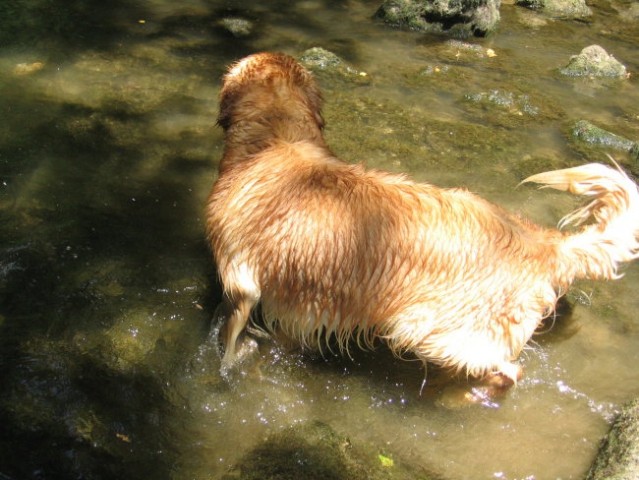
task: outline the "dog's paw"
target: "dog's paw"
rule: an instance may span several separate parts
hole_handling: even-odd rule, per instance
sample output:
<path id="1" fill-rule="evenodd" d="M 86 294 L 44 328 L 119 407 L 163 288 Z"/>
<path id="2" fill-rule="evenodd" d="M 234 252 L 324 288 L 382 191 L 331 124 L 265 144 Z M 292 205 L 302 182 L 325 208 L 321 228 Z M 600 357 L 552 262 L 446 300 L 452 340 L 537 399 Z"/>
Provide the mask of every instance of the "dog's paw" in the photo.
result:
<path id="1" fill-rule="evenodd" d="M 258 341 L 248 335 L 242 335 L 237 341 L 235 351 L 233 355 L 224 354 L 221 358 L 220 375 L 227 380 L 232 380 L 238 377 L 243 377 L 253 370 L 260 358 Z"/>
<path id="2" fill-rule="evenodd" d="M 499 401 L 503 394 L 503 390 L 497 390 L 485 385 L 450 385 L 442 390 L 436 401 L 437 405 L 449 410 L 457 410 L 479 405 L 488 408 L 499 408 L 500 404 Z"/>
<path id="3" fill-rule="evenodd" d="M 474 405 L 480 405 L 490 408 L 498 408 L 500 405 L 500 400 L 506 395 L 510 388 L 516 385 L 523 375 L 523 370 L 521 366 L 507 362 L 499 366 L 499 369 L 480 378 L 472 379 L 465 385 L 452 385 L 445 387 L 436 403 L 448 409 L 457 409 Z"/>

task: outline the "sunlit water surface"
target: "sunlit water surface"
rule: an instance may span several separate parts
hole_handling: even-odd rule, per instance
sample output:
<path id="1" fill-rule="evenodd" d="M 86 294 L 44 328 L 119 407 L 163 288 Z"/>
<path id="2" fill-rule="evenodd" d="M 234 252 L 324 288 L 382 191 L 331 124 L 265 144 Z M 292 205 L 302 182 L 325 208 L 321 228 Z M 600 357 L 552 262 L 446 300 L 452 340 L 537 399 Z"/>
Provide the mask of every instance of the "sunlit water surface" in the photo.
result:
<path id="1" fill-rule="evenodd" d="M 557 21 L 511 5 L 503 5 L 501 29 L 489 39 L 468 39 L 476 49 L 441 38 L 387 29 L 371 19 L 379 1 L 255 2 L 252 6 L 212 1 L 69 2 L 63 9 L 43 0 L 4 6 L 0 66 L 0 382 L 0 473 L 13 478 L 218 478 L 258 441 L 283 428 L 310 420 L 322 420 L 353 441 L 450 479 L 582 479 L 619 406 L 639 394 L 638 266 L 629 266 L 620 282 L 576 284 L 555 322 L 521 356 L 526 378 L 506 395 L 470 405 L 462 399 L 472 386 L 435 373 L 420 396 L 423 371 L 418 363 L 399 361 L 382 348 L 373 353 L 352 352 L 353 359 L 308 357 L 263 341 L 260 367 L 232 386 L 219 379 L 219 360 L 206 344 L 208 324 L 220 294 L 203 229 L 203 202 L 214 179 L 223 141 L 215 122 L 220 76 L 229 62 L 258 50 L 280 50 L 296 55 L 315 45 L 330 49 L 367 76 L 365 83 L 319 76 L 326 100 L 327 139 L 343 159 L 401 172 L 446 186 L 461 185 L 550 226 L 577 204 L 572 197 L 517 185 L 526 175 L 545 168 L 605 160 L 607 152 L 637 173 L 627 154 L 577 145 L 568 135 L 574 122 L 583 118 L 628 138 L 639 139 L 639 88 L 637 76 L 615 82 L 562 78 L 556 71 L 588 44 L 599 43 L 634 72 L 639 71 L 639 21 L 620 20 L 617 12 L 630 10 L 632 2 L 595 2 L 590 22 Z M 534 110 L 471 103 L 466 96 L 496 90 L 527 98 Z M 219 25 L 220 18 L 234 14 L 253 21 L 251 35 L 235 39 Z"/>

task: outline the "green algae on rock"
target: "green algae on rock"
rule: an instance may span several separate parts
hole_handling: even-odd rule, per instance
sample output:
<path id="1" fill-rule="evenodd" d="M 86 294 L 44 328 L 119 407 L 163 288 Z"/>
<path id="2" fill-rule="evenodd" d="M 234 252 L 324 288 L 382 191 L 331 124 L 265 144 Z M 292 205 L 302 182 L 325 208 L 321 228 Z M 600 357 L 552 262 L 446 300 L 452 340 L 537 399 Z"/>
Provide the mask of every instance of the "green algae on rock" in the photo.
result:
<path id="1" fill-rule="evenodd" d="M 304 51 L 299 58 L 300 63 L 313 72 L 320 75 L 332 77 L 341 80 L 347 80 L 351 83 L 359 85 L 365 85 L 371 82 L 367 73 L 360 71 L 349 65 L 336 54 L 321 47 L 314 47 Z"/>
<path id="2" fill-rule="evenodd" d="M 596 458 L 585 480 L 636 480 L 639 476 L 639 399 L 635 399 L 623 407 L 621 412 L 615 421 L 607 437 L 603 440 Z"/>
<path id="3" fill-rule="evenodd" d="M 323 70 L 342 67 L 345 63 L 336 54 L 321 47 L 313 47 L 303 52 L 299 59 L 307 68 L 315 68 Z"/>
<path id="4" fill-rule="evenodd" d="M 603 129 L 585 120 L 581 120 L 576 122 L 572 130 L 572 135 L 577 138 L 592 145 L 597 145 L 607 147 L 618 150 L 629 152 L 633 149 L 637 149 L 637 143 Z"/>
<path id="5" fill-rule="evenodd" d="M 530 103 L 528 95 L 515 95 L 511 92 L 496 89 L 486 92 L 481 92 L 465 95 L 464 99 L 472 103 L 483 105 L 489 105 L 499 107 L 509 111 L 517 115 L 522 115 L 537 116 L 539 112 L 539 108 Z"/>

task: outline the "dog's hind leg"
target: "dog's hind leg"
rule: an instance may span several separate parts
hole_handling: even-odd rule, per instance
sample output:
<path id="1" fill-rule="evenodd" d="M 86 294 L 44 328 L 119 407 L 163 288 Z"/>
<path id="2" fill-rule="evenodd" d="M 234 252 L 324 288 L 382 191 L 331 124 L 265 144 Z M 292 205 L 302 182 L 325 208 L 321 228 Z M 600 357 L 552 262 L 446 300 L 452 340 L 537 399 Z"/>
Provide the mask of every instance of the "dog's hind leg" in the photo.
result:
<path id="1" fill-rule="evenodd" d="M 225 295 L 223 302 L 217 307 L 212 321 L 211 340 L 216 343 L 221 354 L 221 370 L 224 375 L 241 363 L 257 349 L 257 343 L 251 338 L 246 336 L 245 331 L 251 312 L 257 301 L 249 296 L 240 296 L 232 299 Z"/>

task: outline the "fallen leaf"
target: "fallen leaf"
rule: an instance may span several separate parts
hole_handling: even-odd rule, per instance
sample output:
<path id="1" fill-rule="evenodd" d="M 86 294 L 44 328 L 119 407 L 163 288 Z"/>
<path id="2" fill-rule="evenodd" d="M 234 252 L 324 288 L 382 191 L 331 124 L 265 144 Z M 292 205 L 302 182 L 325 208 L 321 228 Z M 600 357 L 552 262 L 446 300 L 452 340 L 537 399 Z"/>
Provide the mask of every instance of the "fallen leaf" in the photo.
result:
<path id="1" fill-rule="evenodd" d="M 394 462 L 392 458 L 386 456 L 379 453 L 378 458 L 382 466 L 385 467 L 389 468 L 394 466 Z"/>

